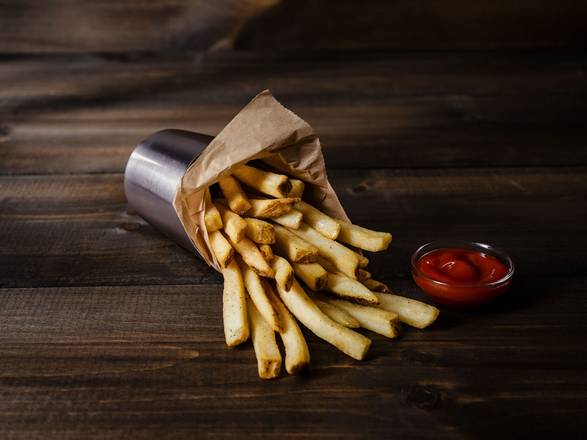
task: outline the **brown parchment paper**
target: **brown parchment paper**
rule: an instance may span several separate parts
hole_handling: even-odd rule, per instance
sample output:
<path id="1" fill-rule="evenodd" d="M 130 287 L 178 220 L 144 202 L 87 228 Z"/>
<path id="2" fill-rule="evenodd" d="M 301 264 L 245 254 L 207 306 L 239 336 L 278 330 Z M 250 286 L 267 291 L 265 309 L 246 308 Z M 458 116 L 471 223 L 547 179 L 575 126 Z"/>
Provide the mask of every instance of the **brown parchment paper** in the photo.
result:
<path id="1" fill-rule="evenodd" d="M 174 200 L 173 205 L 183 226 L 194 245 L 205 261 L 220 272 L 220 267 L 211 250 L 204 220 L 204 199 L 205 189 L 223 177 L 231 173 L 231 169 L 254 159 L 261 159 L 274 169 L 304 181 L 306 185 L 303 199 L 335 218 L 348 221 L 347 216 L 328 180 L 319 138 L 309 124 L 279 103 L 267 89 L 252 99 L 230 122 L 188 168 L 181 181 Z"/>

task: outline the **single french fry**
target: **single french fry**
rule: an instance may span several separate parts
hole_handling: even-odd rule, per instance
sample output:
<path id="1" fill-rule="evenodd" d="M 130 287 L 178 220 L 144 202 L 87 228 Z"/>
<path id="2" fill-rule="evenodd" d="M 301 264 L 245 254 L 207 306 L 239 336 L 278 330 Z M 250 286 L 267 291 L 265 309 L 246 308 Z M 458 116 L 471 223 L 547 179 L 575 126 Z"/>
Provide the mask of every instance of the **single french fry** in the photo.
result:
<path id="1" fill-rule="evenodd" d="M 249 201 L 252 205 L 250 210 L 247 212 L 247 216 L 258 218 L 269 218 L 278 217 L 288 213 L 292 208 L 292 206 L 300 200 L 297 198 L 265 199 L 260 199 L 250 198 Z"/>
<path id="2" fill-rule="evenodd" d="M 301 370 L 310 363 L 310 355 L 308 347 L 302 332 L 293 316 L 290 313 L 267 281 L 265 281 L 267 294 L 270 299 L 279 313 L 280 319 L 283 325 L 283 329 L 280 334 L 285 350 L 285 361 L 286 369 L 289 374 L 295 374 Z"/>
<path id="3" fill-rule="evenodd" d="M 339 234 L 341 227 L 338 221 L 323 213 L 319 210 L 306 202 L 300 201 L 294 205 L 294 208 L 301 212 L 303 215 L 304 222 L 327 238 L 332 240 L 336 240 Z"/>
<path id="4" fill-rule="evenodd" d="M 298 229 L 294 229 L 288 228 L 288 230 L 317 248 L 320 255 L 328 259 L 344 274 L 353 279 L 357 279 L 357 272 L 359 268 L 359 261 L 358 254 L 339 243 L 325 237 L 314 229 L 303 222 Z"/>
<path id="5" fill-rule="evenodd" d="M 249 337 L 249 328 L 247 314 L 246 298 L 245 289 L 241 272 L 237 263 L 233 259 L 222 272 L 224 278 L 223 299 L 223 321 L 226 345 L 233 347 L 246 341 Z"/>
<path id="6" fill-rule="evenodd" d="M 379 300 L 379 308 L 398 314 L 401 321 L 413 327 L 421 329 L 425 328 L 432 324 L 437 318 L 439 314 L 439 310 L 434 306 L 412 299 L 392 294 L 376 293 L 375 294 Z"/>
<path id="7" fill-rule="evenodd" d="M 279 296 L 290 312 L 305 326 L 319 337 L 330 343 L 346 354 L 357 360 L 362 360 L 365 356 L 371 344 L 371 340 L 361 334 L 347 328 L 339 324 L 331 319 L 321 311 L 317 305 L 310 299 L 298 282 L 294 280 L 292 287 L 288 292 L 277 285 L 277 289 Z"/>
<path id="8" fill-rule="evenodd" d="M 311 290 L 316 291 L 324 289 L 327 285 L 328 281 L 328 273 L 319 263 L 291 263 L 294 269 L 295 275 L 301 279 Z"/>
<path id="9" fill-rule="evenodd" d="M 216 206 L 212 202 L 209 189 L 206 189 L 204 198 L 205 202 L 204 220 L 207 232 L 209 234 L 218 230 L 223 227 L 223 222 L 220 214 Z"/>
<path id="10" fill-rule="evenodd" d="M 283 328 L 277 312 L 268 297 L 263 285 L 261 278 L 245 263 L 241 260 L 239 264 L 243 277 L 245 287 L 256 308 L 263 317 L 269 326 L 275 331 L 281 331 Z"/>
<path id="11" fill-rule="evenodd" d="M 290 178 L 291 189 L 288 195 L 290 197 L 297 197 L 301 198 L 303 194 L 305 187 L 305 185 L 303 181 L 296 179 L 294 179 Z"/>
<path id="12" fill-rule="evenodd" d="M 247 222 L 243 218 L 220 203 L 215 204 L 219 211 L 222 218 L 224 224 L 223 228 L 225 232 L 229 237 L 232 241 L 237 242 L 241 241 L 245 236 L 247 226 Z"/>
<path id="13" fill-rule="evenodd" d="M 285 259 L 275 254 L 271 263 L 275 273 L 275 279 L 277 284 L 285 291 L 289 291 L 291 287 L 294 280 L 294 270 L 290 263 Z"/>
<path id="14" fill-rule="evenodd" d="M 342 325 L 349 328 L 360 328 L 360 323 L 346 311 L 336 306 L 315 298 L 312 298 L 321 311 L 326 314 L 329 318 Z"/>
<path id="15" fill-rule="evenodd" d="M 328 273 L 327 283 L 323 290 L 336 294 L 341 297 L 350 299 L 364 303 L 374 305 L 378 304 L 378 300 L 374 293 L 369 290 L 368 288 L 358 281 L 351 279 L 344 275 L 335 273 Z"/>
<path id="16" fill-rule="evenodd" d="M 275 272 L 267 262 L 257 246 L 252 241 L 245 237 L 236 243 L 230 236 L 229 239 L 230 243 L 237 253 L 239 253 L 246 264 L 247 264 L 258 274 L 265 277 L 274 278 Z"/>
<path id="17" fill-rule="evenodd" d="M 240 215 L 245 214 L 251 207 L 249 200 L 239 183 L 233 176 L 228 176 L 219 180 L 218 182 L 222 192 L 231 210 Z"/>
<path id="18" fill-rule="evenodd" d="M 247 165 L 243 165 L 234 169 L 233 173 L 236 178 L 250 187 L 262 193 L 280 198 L 287 197 L 292 187 L 288 177 L 284 175 L 265 171 Z"/>
<path id="19" fill-rule="evenodd" d="M 261 244 L 263 245 L 259 245 L 259 249 L 261 252 L 266 261 L 270 263 L 272 260 L 274 256 L 271 246 L 267 244 Z"/>
<path id="20" fill-rule="evenodd" d="M 392 240 L 392 235 L 389 233 L 370 230 L 357 225 L 341 221 L 340 223 L 341 227 L 338 240 L 364 250 L 375 252 L 387 249 Z"/>
<path id="21" fill-rule="evenodd" d="M 275 235 L 273 225 L 265 221 L 253 218 L 244 218 L 247 224 L 246 231 L 246 236 L 256 243 L 261 244 L 271 244 L 275 243 Z"/>
<path id="22" fill-rule="evenodd" d="M 372 276 L 370 272 L 364 269 L 359 269 L 357 279 L 362 282 L 363 282 L 371 278 L 371 276 Z"/>
<path id="23" fill-rule="evenodd" d="M 317 247 L 314 246 L 290 231 L 290 230 L 279 225 L 274 225 L 275 239 L 275 249 L 277 253 L 285 257 L 292 262 L 303 263 L 310 263 L 316 261 L 319 252 Z"/>
<path id="24" fill-rule="evenodd" d="M 263 317 L 250 299 L 247 303 L 250 322 L 250 332 L 257 361 L 259 378 L 270 379 L 278 377 L 280 373 L 282 360 L 280 352 L 276 342 L 275 333 L 269 325 L 265 321 Z"/>
<path id="25" fill-rule="evenodd" d="M 372 278 L 366 280 L 364 280 L 363 283 L 368 289 L 374 292 L 385 293 L 390 293 L 391 289 L 385 284 Z"/>
<path id="26" fill-rule="evenodd" d="M 326 299 L 327 302 L 336 306 L 344 310 L 356 319 L 362 327 L 390 338 L 394 338 L 399 335 L 401 326 L 398 314 L 374 307 L 365 306 L 338 299 Z"/>
<path id="27" fill-rule="evenodd" d="M 222 267 L 226 267 L 232 259 L 234 254 L 234 250 L 226 238 L 222 234 L 219 230 L 209 234 L 209 240 L 213 251 L 216 258 Z"/>
<path id="28" fill-rule="evenodd" d="M 277 217 L 273 217 L 271 220 L 283 226 L 290 227 L 295 229 L 299 228 L 300 225 L 303 219 L 303 213 L 295 209 L 291 209 L 288 213 Z"/>

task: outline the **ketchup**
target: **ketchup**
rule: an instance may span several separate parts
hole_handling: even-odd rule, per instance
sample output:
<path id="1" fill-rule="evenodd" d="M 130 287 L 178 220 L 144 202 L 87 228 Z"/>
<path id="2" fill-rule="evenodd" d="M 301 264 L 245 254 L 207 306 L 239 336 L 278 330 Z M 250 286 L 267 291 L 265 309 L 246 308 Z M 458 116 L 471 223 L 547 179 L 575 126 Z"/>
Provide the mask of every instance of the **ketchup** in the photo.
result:
<path id="1" fill-rule="evenodd" d="M 414 279 L 418 286 L 440 303 L 459 308 L 469 308 L 484 304 L 505 291 L 509 287 L 511 279 L 503 283 L 498 282 L 509 274 L 510 269 L 494 256 L 478 251 L 455 248 L 439 248 L 431 251 L 421 256 L 416 262 L 413 273 Z"/>

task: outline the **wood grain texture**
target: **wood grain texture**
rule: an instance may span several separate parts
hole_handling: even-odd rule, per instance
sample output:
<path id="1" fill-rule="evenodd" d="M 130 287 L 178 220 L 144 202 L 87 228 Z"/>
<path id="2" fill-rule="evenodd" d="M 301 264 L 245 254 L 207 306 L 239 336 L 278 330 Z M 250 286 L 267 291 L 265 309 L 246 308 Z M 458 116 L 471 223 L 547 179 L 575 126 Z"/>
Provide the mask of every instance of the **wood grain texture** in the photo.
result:
<path id="1" fill-rule="evenodd" d="M 352 220 L 365 226 L 392 232 L 395 236 L 391 252 L 372 255 L 373 273 L 384 279 L 409 277 L 409 257 L 416 247 L 428 241 L 445 237 L 488 242 L 511 251 L 520 272 L 530 274 L 555 273 L 559 276 L 579 276 L 587 270 L 583 256 L 586 227 L 587 200 L 585 190 L 587 174 L 583 169 L 553 169 L 470 170 L 398 170 L 330 171 L 331 181 Z M 172 243 L 137 216 L 127 213 L 121 175 L 103 175 L 2 177 L 0 181 L 2 192 L 0 223 L 0 286 L 9 287 L 217 283 L 221 278 L 204 263 Z"/>
<path id="2" fill-rule="evenodd" d="M 283 437 L 354 438 L 387 437 L 479 438 L 496 429 L 495 422 L 508 427 L 508 436 L 541 434 L 556 426 L 556 435 L 577 434 L 585 428 L 585 407 L 579 404 L 587 397 L 586 360 L 573 352 L 584 345 L 587 284 L 584 279 L 530 278 L 483 313 L 474 315 L 443 311 L 439 323 L 425 331 L 406 329 L 402 338 L 393 342 L 368 332 L 375 342 L 365 362 L 354 361 L 305 331 L 313 358 L 311 368 L 304 374 L 267 383 L 258 381 L 252 347 L 247 345 L 235 350 L 226 349 L 222 335 L 220 286 L 175 286 L 56 288 L 44 289 L 4 289 L 0 291 L 0 433 L 3 438 L 99 438 L 129 436 L 136 438 L 179 438 L 189 436 Z M 395 287 L 409 296 L 420 297 L 409 282 L 398 282 Z"/>
<path id="3" fill-rule="evenodd" d="M 587 165 L 587 151 L 584 147 L 587 130 L 583 115 L 587 112 L 587 84 L 584 80 L 585 55 L 581 53 L 513 53 L 397 54 L 384 58 L 376 54 L 297 56 L 214 54 L 195 60 L 182 58 L 138 59 L 91 57 L 46 57 L 5 60 L 0 71 L 0 174 L 121 172 L 134 145 L 154 131 L 172 126 L 215 135 L 256 93 L 267 87 L 281 100 L 315 127 L 327 152 L 329 168 L 394 168 L 411 167 Z"/>

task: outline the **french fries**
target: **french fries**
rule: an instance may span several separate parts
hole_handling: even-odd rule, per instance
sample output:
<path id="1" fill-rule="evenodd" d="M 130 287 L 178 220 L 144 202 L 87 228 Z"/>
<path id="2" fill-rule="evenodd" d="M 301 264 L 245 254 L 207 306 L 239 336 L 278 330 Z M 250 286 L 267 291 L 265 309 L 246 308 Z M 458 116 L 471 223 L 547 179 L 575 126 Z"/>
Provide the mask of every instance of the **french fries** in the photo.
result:
<path id="1" fill-rule="evenodd" d="M 275 239 L 276 237 L 275 246 L 277 253 L 285 257 L 290 261 L 298 263 L 310 263 L 315 262 L 319 252 L 317 247 L 312 245 L 289 230 L 279 225 L 274 225 Z"/>
<path id="2" fill-rule="evenodd" d="M 303 194 L 305 187 L 305 185 L 303 181 L 296 179 L 292 179 L 290 178 L 291 189 L 288 195 L 290 197 L 297 197 L 301 198 Z"/>
<path id="3" fill-rule="evenodd" d="M 346 327 L 351 328 L 358 328 L 362 325 L 357 320 L 344 310 L 336 306 L 323 301 L 313 297 L 314 302 L 320 309 L 324 313 L 330 318 L 336 322 Z"/>
<path id="4" fill-rule="evenodd" d="M 379 301 L 378 307 L 391 312 L 397 313 L 401 322 L 419 329 L 424 329 L 433 323 L 439 315 L 439 310 L 435 307 L 416 300 L 396 295 L 381 293 L 375 293 Z"/>
<path id="5" fill-rule="evenodd" d="M 270 263 L 274 256 L 271 246 L 267 244 L 263 244 L 258 246 L 261 253 L 267 262 Z"/>
<path id="6" fill-rule="evenodd" d="M 292 263 L 295 275 L 301 279 L 311 290 L 316 291 L 326 288 L 328 281 L 328 273 L 319 263 Z"/>
<path id="7" fill-rule="evenodd" d="M 359 281 L 363 282 L 371 278 L 371 273 L 368 271 L 364 269 L 359 269 L 358 273 L 357 278 Z"/>
<path id="8" fill-rule="evenodd" d="M 207 232 L 209 234 L 218 230 L 223 227 L 223 222 L 219 212 L 216 206 L 212 203 L 209 189 L 206 189 L 204 198 L 205 202 L 204 220 Z"/>
<path id="9" fill-rule="evenodd" d="M 215 256 L 218 261 L 222 267 L 226 267 L 232 259 L 234 254 L 234 250 L 227 240 L 220 231 L 216 231 L 209 234 L 209 238 L 212 249 Z"/>
<path id="10" fill-rule="evenodd" d="M 281 331 L 283 328 L 276 310 L 268 297 L 261 279 L 250 267 L 241 260 L 239 264 L 244 281 L 245 288 L 259 313 L 261 314 L 269 326 L 275 331 Z"/>
<path id="11" fill-rule="evenodd" d="M 223 224 L 224 224 L 223 228 L 225 232 L 229 237 L 232 241 L 237 242 L 241 241 L 245 236 L 247 226 L 247 222 L 240 216 L 226 207 L 219 203 L 216 206 L 222 217 Z"/>
<path id="12" fill-rule="evenodd" d="M 240 215 L 244 214 L 252 207 L 245 193 L 242 189 L 238 181 L 233 176 L 228 176 L 218 181 L 221 190 L 231 210 Z"/>
<path id="13" fill-rule="evenodd" d="M 357 272 L 359 268 L 359 261 L 358 254 L 339 243 L 327 238 L 303 222 L 298 229 L 287 228 L 289 231 L 316 247 L 321 255 L 332 262 L 342 273 L 353 279 L 357 279 Z"/>
<path id="14" fill-rule="evenodd" d="M 307 295 L 297 281 L 294 281 L 291 289 L 287 291 L 277 286 L 277 290 L 280 298 L 294 316 L 311 331 L 319 337 L 330 343 L 346 354 L 355 359 L 362 360 L 365 356 L 371 344 L 371 340 L 361 334 L 347 328 L 334 321 L 322 312 L 319 308 Z"/>
<path id="15" fill-rule="evenodd" d="M 270 379 L 278 377 L 280 373 L 282 360 L 280 352 L 275 339 L 275 333 L 269 325 L 265 321 L 263 317 L 256 308 L 252 301 L 248 300 L 247 303 L 250 322 L 250 332 L 257 361 L 259 378 Z"/>
<path id="16" fill-rule="evenodd" d="M 279 256 L 275 255 L 272 261 L 272 267 L 275 273 L 275 278 L 277 285 L 281 287 L 284 291 L 289 291 L 293 283 L 294 279 L 294 269 L 287 260 Z"/>
<path id="17" fill-rule="evenodd" d="M 367 288 L 374 292 L 386 293 L 390 293 L 391 289 L 385 284 L 372 278 L 366 280 L 364 280 L 363 283 Z"/>
<path id="18" fill-rule="evenodd" d="M 283 226 L 289 227 L 294 229 L 298 229 L 303 219 L 303 213 L 295 209 L 291 209 L 288 213 L 277 217 L 273 217 L 271 220 Z"/>
<path id="19" fill-rule="evenodd" d="M 323 290 L 336 294 L 338 296 L 349 299 L 372 305 L 378 304 L 379 301 L 376 295 L 358 281 L 349 278 L 344 275 L 333 273 L 328 273 L 327 279 L 327 283 Z"/>
<path id="20" fill-rule="evenodd" d="M 245 232 L 247 237 L 257 244 L 271 244 L 275 243 L 275 235 L 273 225 L 265 221 L 254 218 L 245 218 L 246 223 L 247 223 Z"/>
<path id="21" fill-rule="evenodd" d="M 292 187 L 288 177 L 284 175 L 265 171 L 247 165 L 243 165 L 233 170 L 233 173 L 236 178 L 248 186 L 262 193 L 275 197 L 282 198 L 287 197 Z"/>
<path id="22" fill-rule="evenodd" d="M 332 240 L 336 240 L 340 232 L 341 226 L 338 221 L 328 216 L 306 202 L 300 201 L 294 205 L 294 208 L 302 213 L 304 221 L 310 226 L 327 238 Z"/>
<path id="23" fill-rule="evenodd" d="M 374 307 L 364 306 L 343 300 L 335 299 L 325 299 L 328 303 L 336 306 L 344 310 L 357 320 L 362 327 L 390 338 L 395 338 L 399 335 L 400 327 L 400 321 L 397 313 L 391 312 Z"/>
<path id="24" fill-rule="evenodd" d="M 248 339 L 250 334 L 247 315 L 247 310 L 245 289 L 241 272 L 237 263 L 233 259 L 222 272 L 224 278 L 223 301 L 223 318 L 225 338 L 226 344 L 230 347 L 238 345 L 244 342 Z"/>
<path id="25" fill-rule="evenodd" d="M 293 205 L 299 201 L 299 198 L 264 199 L 256 199 L 252 198 L 248 200 L 251 204 L 251 208 L 247 213 L 248 217 L 263 218 L 269 218 L 278 217 L 286 214 L 291 210 Z"/>
<path id="26" fill-rule="evenodd" d="M 241 256 L 245 263 L 249 265 L 256 273 L 262 276 L 273 278 L 275 274 L 275 272 L 267 262 L 257 246 L 252 241 L 245 237 L 244 237 L 238 242 L 229 237 L 230 244 Z"/>
<path id="27" fill-rule="evenodd" d="M 392 235 L 388 233 L 374 231 L 346 222 L 340 221 L 341 228 L 338 240 L 364 250 L 375 252 L 381 251 L 387 249 L 392 240 Z"/>

